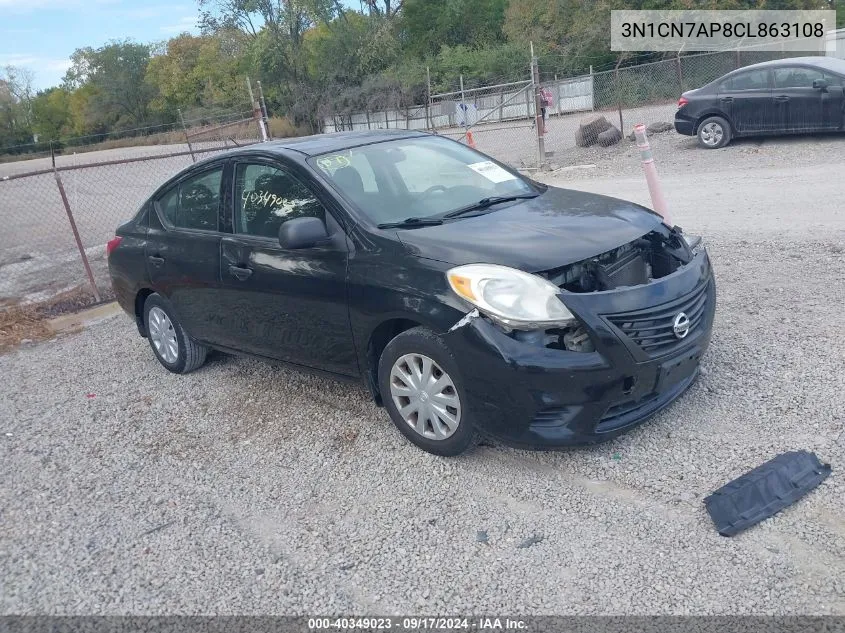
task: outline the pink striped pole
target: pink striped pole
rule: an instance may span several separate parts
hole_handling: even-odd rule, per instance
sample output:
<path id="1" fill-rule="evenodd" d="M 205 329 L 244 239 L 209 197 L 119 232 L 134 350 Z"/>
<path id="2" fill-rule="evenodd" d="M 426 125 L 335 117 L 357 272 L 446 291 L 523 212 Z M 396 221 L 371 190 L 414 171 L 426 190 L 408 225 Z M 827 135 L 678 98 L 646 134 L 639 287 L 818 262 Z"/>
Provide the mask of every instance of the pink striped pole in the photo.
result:
<path id="1" fill-rule="evenodd" d="M 641 160 L 651 198 L 653 209 L 663 217 L 663 223 L 672 228 L 673 224 L 659 181 L 656 166 L 654 162 L 653 155 L 647 136 L 644 124 L 637 124 L 634 128 L 634 132 L 637 145 L 640 150 Z"/>

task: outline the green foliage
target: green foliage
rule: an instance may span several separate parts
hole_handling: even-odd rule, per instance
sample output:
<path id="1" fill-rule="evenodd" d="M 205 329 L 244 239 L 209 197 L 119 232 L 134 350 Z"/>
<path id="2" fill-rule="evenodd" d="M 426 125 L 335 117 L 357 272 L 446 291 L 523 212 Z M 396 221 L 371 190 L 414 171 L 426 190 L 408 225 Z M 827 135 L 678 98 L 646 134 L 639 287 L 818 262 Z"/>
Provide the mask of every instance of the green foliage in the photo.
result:
<path id="1" fill-rule="evenodd" d="M 38 93 L 32 104 L 34 122 L 32 127 L 35 134 L 44 139 L 57 139 L 68 134 L 70 121 L 70 94 L 65 89 L 56 87 Z"/>
<path id="2" fill-rule="evenodd" d="M 432 93 L 456 91 L 460 75 L 466 88 L 529 79 L 529 42 L 533 42 L 543 78 L 612 68 L 619 58 L 609 50 L 608 24 L 611 9 L 837 9 L 837 25 L 845 26 L 845 0 L 496 0 L 361 0 L 361 11 L 350 10 L 348 2 L 337 0 L 199 0 L 201 35 L 180 34 L 166 42 L 147 45 L 128 40 L 75 50 L 62 85 L 33 95 L 27 74 L 11 67 L 0 72 L 0 147 L 31 141 L 34 134 L 43 140 L 109 133 L 178 120 L 178 109 L 188 118 L 202 118 L 204 112 L 249 110 L 244 78 L 261 79 L 270 113 L 286 117 L 285 130 L 319 132 L 323 117 L 391 109 L 405 110 L 425 102 L 430 74 Z M 656 82 L 648 74 L 626 69 L 627 65 L 662 59 L 658 54 L 625 56 L 620 72 L 625 75 L 625 88 L 617 91 L 611 73 L 596 75 L 597 105 L 631 105 L 678 97 L 674 79 Z M 688 88 L 715 79 L 712 61 L 685 57 L 681 82 Z"/>
<path id="3" fill-rule="evenodd" d="M 27 71 L 11 66 L 0 69 L 0 146 L 16 146 L 30 141 L 32 117 L 32 76 Z"/>
<path id="4" fill-rule="evenodd" d="M 66 74 L 64 84 L 66 88 L 73 90 L 85 89 L 85 103 L 75 103 L 74 115 L 77 119 L 74 126 L 78 129 L 105 128 L 123 128 L 135 126 L 150 119 L 150 104 L 156 94 L 156 88 L 146 81 L 146 73 L 150 58 L 150 46 L 127 41 L 113 41 L 96 50 L 89 47 L 76 50 L 71 58 L 72 65 Z"/>
<path id="5" fill-rule="evenodd" d="M 186 111 L 192 108 L 229 107 L 243 102 L 243 53 L 246 49 L 246 39 L 240 31 L 226 30 L 212 36 L 195 37 L 188 34 L 183 34 L 169 40 L 163 53 L 151 59 L 144 79 L 157 93 L 151 104 L 155 109 L 172 114 L 179 108 Z"/>
<path id="6" fill-rule="evenodd" d="M 526 45 L 515 43 L 502 43 L 482 48 L 474 48 L 464 45 L 459 45 L 454 47 L 444 46 L 432 61 L 432 90 L 436 92 L 456 90 L 458 78 L 463 75 L 466 89 L 487 84 L 530 79 L 530 51 Z"/>
<path id="7" fill-rule="evenodd" d="M 507 0 L 405 0 L 401 24 L 406 50 L 413 55 L 421 56 L 436 55 L 443 46 L 467 46 L 473 48 L 483 47 L 503 41 L 502 28 L 507 4 Z"/>

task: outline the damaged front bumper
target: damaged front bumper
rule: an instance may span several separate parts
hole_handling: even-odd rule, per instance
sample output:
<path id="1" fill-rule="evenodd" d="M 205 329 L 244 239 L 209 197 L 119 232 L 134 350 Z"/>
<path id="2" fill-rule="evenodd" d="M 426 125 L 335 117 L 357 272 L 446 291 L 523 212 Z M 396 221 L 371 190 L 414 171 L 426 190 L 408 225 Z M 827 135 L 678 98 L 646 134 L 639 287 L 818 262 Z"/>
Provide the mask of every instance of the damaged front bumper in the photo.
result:
<path id="1" fill-rule="evenodd" d="M 518 339 L 486 318 L 471 313 L 442 336 L 461 368 L 468 403 L 478 430 L 512 446 L 527 448 L 552 448 L 605 441 L 642 422 L 672 402 L 690 386 L 698 374 L 699 360 L 709 345 L 715 309 L 715 283 L 706 250 L 701 252 L 674 273 L 643 285 L 566 296 L 566 304 L 584 326 L 595 345 L 595 351 L 577 352 Z M 688 319 L 688 332 L 681 338 L 674 334 L 675 319 L 683 312 Z"/>

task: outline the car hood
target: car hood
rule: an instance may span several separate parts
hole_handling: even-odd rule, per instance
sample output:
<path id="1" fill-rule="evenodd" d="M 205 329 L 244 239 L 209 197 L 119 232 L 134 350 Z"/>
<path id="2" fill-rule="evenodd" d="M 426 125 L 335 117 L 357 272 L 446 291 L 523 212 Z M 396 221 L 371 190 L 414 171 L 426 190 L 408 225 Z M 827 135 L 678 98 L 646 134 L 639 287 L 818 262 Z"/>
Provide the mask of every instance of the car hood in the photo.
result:
<path id="1" fill-rule="evenodd" d="M 448 221 L 441 225 L 398 231 L 398 237 L 413 255 L 457 265 L 473 263 L 494 263 L 532 272 L 547 270 L 574 263 L 614 249 L 660 227 L 662 221 L 659 215 L 639 205 L 607 196 L 549 187 L 542 195 L 507 206 L 501 205 L 493 208 L 491 212 L 479 216 Z"/>

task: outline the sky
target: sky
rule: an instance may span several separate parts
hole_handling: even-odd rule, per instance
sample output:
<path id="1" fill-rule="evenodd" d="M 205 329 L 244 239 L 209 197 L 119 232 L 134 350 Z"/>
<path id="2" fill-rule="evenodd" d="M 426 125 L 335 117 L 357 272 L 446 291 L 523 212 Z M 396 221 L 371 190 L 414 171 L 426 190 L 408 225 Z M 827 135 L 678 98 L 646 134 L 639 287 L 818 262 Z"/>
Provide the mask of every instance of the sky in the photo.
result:
<path id="1" fill-rule="evenodd" d="M 195 0 L 174 0 L 170 3 L 161 0 L 0 0 L 0 66 L 13 65 L 30 69 L 34 74 L 34 88 L 42 89 L 59 84 L 70 64 L 69 57 L 75 49 L 90 46 L 96 48 L 113 39 L 130 38 L 143 43 L 165 40 L 182 32 L 198 33 L 196 26 L 198 10 Z M 358 8 L 359 2 L 344 2 Z"/>
<path id="2" fill-rule="evenodd" d="M 69 57 L 75 49 L 87 46 L 99 47 L 112 39 L 130 38 L 143 42 L 165 40 L 184 31 L 197 33 L 198 8 L 195 2 L 184 0 L 168 3 L 158 0 L 141 1 L 135 0 L 0 0 L 0 66 L 13 65 L 30 69 L 34 74 L 34 88 L 41 89 L 59 84 L 70 63 Z"/>

